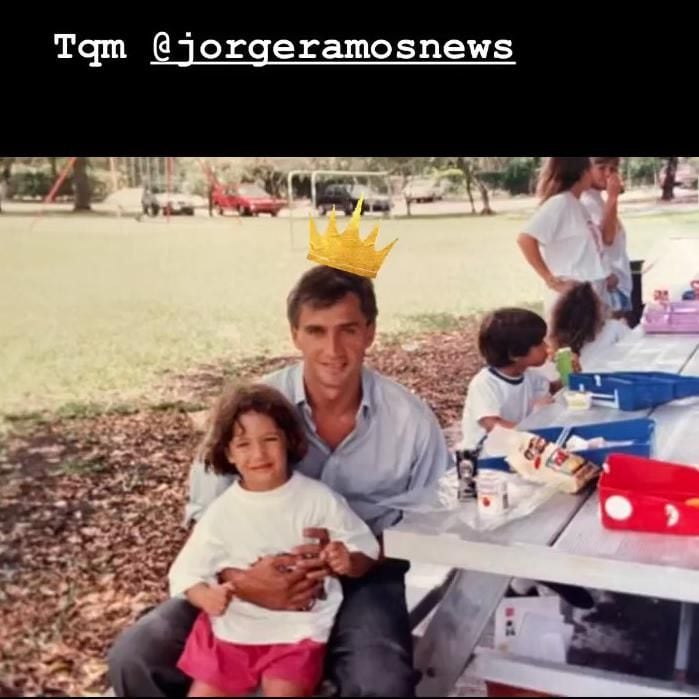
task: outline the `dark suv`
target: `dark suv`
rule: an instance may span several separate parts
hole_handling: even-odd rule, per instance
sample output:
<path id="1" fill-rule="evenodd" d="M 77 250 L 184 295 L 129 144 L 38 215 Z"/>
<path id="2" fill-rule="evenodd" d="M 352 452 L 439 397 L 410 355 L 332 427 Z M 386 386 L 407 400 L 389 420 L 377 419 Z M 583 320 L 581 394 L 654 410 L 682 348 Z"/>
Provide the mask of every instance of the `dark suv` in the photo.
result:
<path id="1" fill-rule="evenodd" d="M 380 193 L 366 185 L 329 184 L 316 197 L 316 207 L 320 215 L 324 215 L 334 207 L 350 216 L 354 211 L 360 198 L 364 195 L 364 200 L 361 213 L 368 211 L 382 211 L 388 213 L 391 208 L 391 200 L 388 195 Z"/>

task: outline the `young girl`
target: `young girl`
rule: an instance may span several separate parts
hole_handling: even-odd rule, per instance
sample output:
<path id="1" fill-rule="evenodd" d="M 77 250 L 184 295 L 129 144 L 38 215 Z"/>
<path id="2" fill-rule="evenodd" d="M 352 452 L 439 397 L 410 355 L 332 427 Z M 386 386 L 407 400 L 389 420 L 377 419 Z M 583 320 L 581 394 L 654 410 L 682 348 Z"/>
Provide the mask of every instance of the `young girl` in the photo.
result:
<path id="1" fill-rule="evenodd" d="M 592 164 L 588 157 L 552 157 L 547 160 L 540 174 L 537 193 L 541 201 L 540 206 L 518 237 L 518 243 L 527 262 L 545 283 L 544 316 L 549 322 L 551 309 L 557 298 L 569 288 L 574 281 L 590 281 L 605 304 L 608 299 L 607 288 L 611 274 L 610 262 L 605 252 L 600 230 L 595 224 L 590 213 L 580 201 L 581 194 L 590 188 L 592 181 Z"/>
<path id="2" fill-rule="evenodd" d="M 194 680 L 189 696 L 240 696 L 255 691 L 260 685 L 265 696 L 310 696 L 321 679 L 327 639 L 343 596 L 340 583 L 334 576 L 325 579 L 324 592 L 309 611 L 271 611 L 236 598 L 233 583 L 218 583 L 217 574 L 224 568 L 247 568 L 261 557 L 288 553 L 301 544 L 306 528 L 326 528 L 331 539 L 320 556 L 333 574 L 359 578 L 370 569 L 379 555 L 379 544 L 365 523 L 351 510 L 343 498 L 318 481 L 293 472 L 293 466 L 304 457 L 307 447 L 305 435 L 292 406 L 278 391 L 262 384 L 228 389 L 218 401 L 208 433 L 201 447 L 205 464 L 219 474 L 234 473 L 239 478 L 211 504 L 200 519 L 169 572 L 171 596 L 184 595 L 200 612 L 177 666 Z M 294 556 L 286 558 L 293 568 Z"/>
<path id="3" fill-rule="evenodd" d="M 624 321 L 607 317 L 606 309 L 590 283 L 575 283 L 554 305 L 549 340 L 553 351 L 568 346 L 578 358 L 580 367 L 584 371 L 594 369 L 595 362 L 602 358 L 608 349 L 630 332 L 630 328 Z"/>

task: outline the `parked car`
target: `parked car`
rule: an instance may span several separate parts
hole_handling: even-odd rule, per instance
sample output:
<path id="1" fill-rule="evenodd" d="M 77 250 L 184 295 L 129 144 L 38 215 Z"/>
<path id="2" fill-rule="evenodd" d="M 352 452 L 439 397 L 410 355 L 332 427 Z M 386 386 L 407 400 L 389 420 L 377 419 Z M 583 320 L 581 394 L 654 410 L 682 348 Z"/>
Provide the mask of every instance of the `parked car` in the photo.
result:
<path id="1" fill-rule="evenodd" d="M 167 186 L 157 183 L 145 185 L 142 196 L 142 206 L 144 214 L 153 216 L 157 216 L 160 211 L 164 213 L 168 212 L 172 215 L 180 214 L 185 215 L 194 215 L 195 203 L 194 198 L 189 194 L 183 191 L 179 185 L 172 185 L 168 193 Z"/>
<path id="2" fill-rule="evenodd" d="M 366 185 L 329 184 L 316 196 L 316 207 L 320 215 L 324 215 L 334 207 L 339 211 L 343 211 L 347 215 L 352 215 L 360 199 L 363 195 L 364 199 L 361 213 L 368 211 L 378 211 L 389 212 L 392 205 L 390 197 L 386 194 L 381 193 Z"/>
<path id="3" fill-rule="evenodd" d="M 443 189 L 437 181 L 429 178 L 413 178 L 407 183 L 403 190 L 403 195 L 407 202 L 431 202 L 441 200 L 443 196 Z"/>
<path id="4" fill-rule="evenodd" d="M 226 187 L 220 186 L 215 187 L 213 193 L 213 205 L 222 216 L 226 210 L 236 211 L 241 215 L 246 216 L 257 215 L 261 213 L 266 213 L 276 217 L 282 207 L 288 205 L 285 200 L 273 197 L 258 185 L 244 183 L 237 186 L 230 186 Z"/>

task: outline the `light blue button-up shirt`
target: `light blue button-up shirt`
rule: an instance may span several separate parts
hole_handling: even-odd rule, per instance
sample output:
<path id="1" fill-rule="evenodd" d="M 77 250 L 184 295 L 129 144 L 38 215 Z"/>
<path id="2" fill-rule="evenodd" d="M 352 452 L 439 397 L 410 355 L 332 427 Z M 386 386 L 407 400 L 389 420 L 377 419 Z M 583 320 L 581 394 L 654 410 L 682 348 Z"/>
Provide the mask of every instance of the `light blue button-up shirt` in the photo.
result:
<path id="1" fill-rule="evenodd" d="M 451 464 L 451 458 L 444 437 L 434 414 L 424 401 L 396 382 L 364 366 L 362 376 L 362 399 L 358 410 L 355 429 L 333 450 L 318 436 L 303 382 L 303 363 L 298 363 L 267 376 L 261 381 L 278 389 L 296 406 L 305 428 L 309 444 L 307 456 L 295 467 L 304 475 L 318 479 L 345 497 L 354 511 L 378 534 L 401 519 L 403 509 L 414 507 L 430 499 L 440 478 Z M 204 470 L 203 462 L 194 462 L 190 476 L 190 492 L 185 519 L 186 523 L 197 518 L 211 502 L 230 485 L 234 476 L 220 476 Z"/>

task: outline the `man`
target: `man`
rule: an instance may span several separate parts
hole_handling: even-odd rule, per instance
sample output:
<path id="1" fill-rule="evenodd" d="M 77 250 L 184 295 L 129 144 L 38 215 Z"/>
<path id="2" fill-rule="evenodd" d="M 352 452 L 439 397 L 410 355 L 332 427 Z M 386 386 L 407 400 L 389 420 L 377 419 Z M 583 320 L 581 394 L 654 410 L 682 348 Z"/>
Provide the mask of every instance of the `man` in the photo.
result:
<path id="1" fill-rule="evenodd" d="M 604 254 L 607 258 L 612 273 L 607 281 L 613 310 L 620 316 L 631 310 L 632 277 L 625 230 L 618 216 L 618 198 L 623 192 L 623 185 L 618 174 L 620 157 L 593 157 L 592 162 L 592 186 L 581 195 L 581 201 L 591 215 L 594 222 L 599 228 L 604 246 Z M 606 201 L 602 196 L 602 191 L 606 191 Z"/>
<path id="2" fill-rule="evenodd" d="M 373 286 L 369 279 L 320 265 L 305 273 L 287 298 L 287 312 L 293 341 L 304 357 L 300 363 L 266 377 L 265 381 L 282 391 L 297 408 L 309 440 L 309 453 L 297 467 L 305 475 L 319 479 L 342 494 L 381 540 L 382 532 L 402 517 L 401 509 L 426 497 L 450 463 L 449 452 L 435 416 L 425 403 L 395 382 L 363 366 L 365 354 L 375 337 L 377 309 Z M 417 678 L 412 663 L 412 638 L 406 602 L 404 577 L 409 567 L 408 562 L 386 559 L 364 578 L 342 580 L 344 599 L 328 647 L 327 673 L 342 696 L 414 696 Z M 159 606 L 120 636 L 110 654 L 110 678 L 118 696 L 144 696 L 185 695 L 189 682 L 175 666 L 197 613 L 185 600 L 171 599 Z M 309 558 L 307 572 L 281 573 L 271 556 L 242 571 L 223 571 L 222 578 L 233 581 L 236 593 L 243 599 L 270 609 L 304 610 L 318 593 L 319 562 Z M 204 471 L 202 464 L 193 464 L 187 518 L 194 520 L 229 483 Z M 300 546 L 297 552 L 316 556 L 328 534 L 322 530 L 308 530 L 305 535 L 318 541 Z"/>

